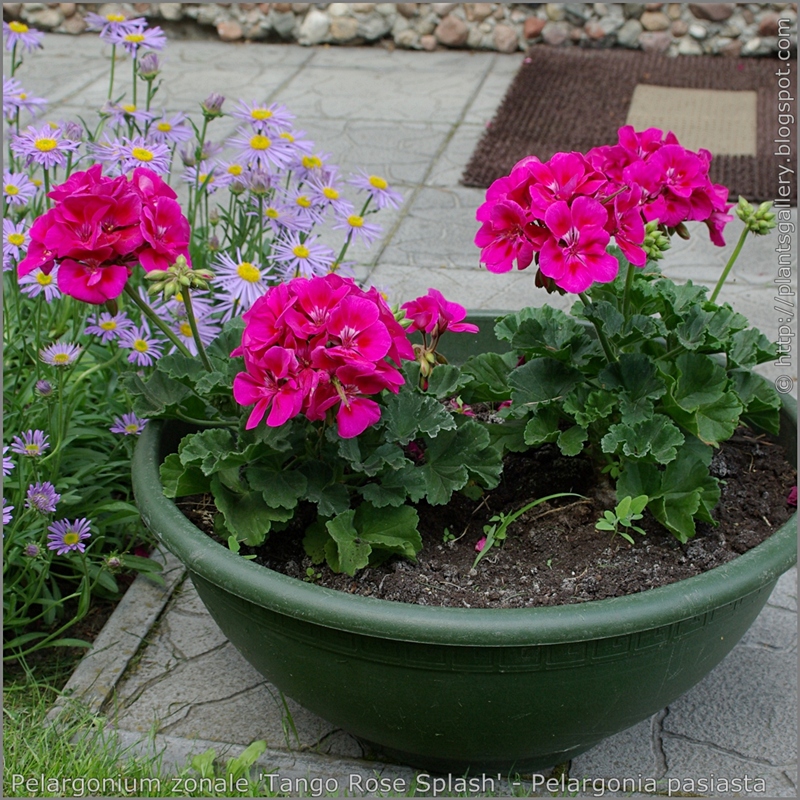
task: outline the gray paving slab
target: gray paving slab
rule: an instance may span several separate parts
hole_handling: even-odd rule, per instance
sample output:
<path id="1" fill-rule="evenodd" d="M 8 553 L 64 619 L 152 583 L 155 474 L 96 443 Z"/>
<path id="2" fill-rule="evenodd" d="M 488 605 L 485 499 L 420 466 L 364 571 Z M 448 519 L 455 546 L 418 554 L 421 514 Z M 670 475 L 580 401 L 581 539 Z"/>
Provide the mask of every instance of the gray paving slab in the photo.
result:
<path id="1" fill-rule="evenodd" d="M 233 98 L 281 100 L 298 117 L 296 121 L 344 171 L 360 167 L 382 174 L 399 187 L 406 198 L 401 209 L 381 214 L 386 234 L 372 251 L 353 250 L 362 263 L 356 273 L 387 291 L 393 301 L 402 301 L 434 287 L 468 308 L 516 310 L 524 305 L 550 304 L 568 310 L 574 300 L 534 289 L 533 270 L 494 275 L 480 267 L 474 242 L 475 212 L 485 193 L 458 184 L 461 172 L 520 64 L 522 56 L 456 51 L 418 53 L 370 48 L 304 48 L 294 45 L 227 45 L 219 42 L 171 41 L 166 54 L 162 100 L 173 110 L 185 110 L 215 90 Z M 269 748 L 259 764 L 290 776 L 413 775 L 408 769 L 368 761 L 358 741 L 299 707 L 258 675 L 224 638 L 187 581 L 178 591 L 161 591 L 138 580 L 73 678 L 73 693 L 104 712 L 125 744 L 162 753 L 167 764 L 183 765 L 187 756 L 213 746 L 219 753 L 237 753 L 254 738 L 265 738 Z M 572 762 L 570 776 L 598 778 L 653 777 L 664 790 L 668 781 L 711 777 L 763 777 L 767 796 L 792 796 L 796 791 L 796 724 L 797 606 L 796 569 L 780 580 L 766 608 L 740 644 L 702 683 L 651 718 L 607 740 Z M 92 36 L 73 38 L 47 35 L 45 52 L 28 58 L 19 76 L 26 88 L 49 96 L 48 120 L 85 111 L 87 100 L 104 98 L 110 55 Z M 772 337 L 780 323 L 773 301 L 777 262 L 774 237 L 749 242 L 722 295 Z M 737 239 L 739 222 L 730 225 L 726 249 L 713 248 L 701 227 L 689 242 L 676 241 L 664 264 L 671 278 L 715 283 Z M 217 138 L 236 127 L 227 119 L 211 131 Z M 126 79 L 128 62 L 118 65 L 119 81 Z M 781 371 L 767 364 L 764 373 L 774 376 Z M 683 786 L 687 793 L 713 794 Z"/>

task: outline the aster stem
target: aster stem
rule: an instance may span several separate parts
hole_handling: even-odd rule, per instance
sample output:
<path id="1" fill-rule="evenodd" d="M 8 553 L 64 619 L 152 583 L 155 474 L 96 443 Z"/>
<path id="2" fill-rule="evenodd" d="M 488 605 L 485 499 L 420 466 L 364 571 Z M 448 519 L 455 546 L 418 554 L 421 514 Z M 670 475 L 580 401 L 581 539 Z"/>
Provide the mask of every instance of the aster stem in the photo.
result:
<path id="1" fill-rule="evenodd" d="M 629 312 L 630 302 L 630 295 L 635 272 L 635 268 L 632 263 L 628 262 L 625 286 L 624 290 L 622 310 L 623 318 L 627 320 Z"/>
<path id="2" fill-rule="evenodd" d="M 135 52 L 132 59 L 132 102 L 135 107 L 137 103 L 137 56 Z"/>
<path id="3" fill-rule="evenodd" d="M 110 79 L 108 95 L 108 100 L 110 101 L 112 97 L 113 93 L 113 88 L 115 72 L 116 54 L 116 45 L 112 43 L 111 62 Z"/>
<path id="4" fill-rule="evenodd" d="M 156 325 L 161 332 L 171 341 L 182 354 L 189 358 L 193 357 L 191 353 L 181 340 L 177 336 L 152 309 L 149 305 L 142 300 L 127 282 L 123 290 L 152 323 Z"/>
<path id="5" fill-rule="evenodd" d="M 723 271 L 709 299 L 711 302 L 715 302 L 729 274 L 743 247 L 749 228 L 744 226 L 736 246 Z"/>
<path id="6" fill-rule="evenodd" d="M 187 312 L 187 316 L 194 340 L 200 357 L 204 367 L 210 373 L 214 371 L 206 353 L 205 348 L 199 333 L 192 303 L 190 290 L 187 285 L 181 292 Z"/>
<path id="7" fill-rule="evenodd" d="M 588 317 L 595 328 L 600 344 L 609 363 L 613 363 L 617 360 L 613 353 L 609 342 L 602 329 L 602 326 L 597 322 L 593 311 L 594 307 L 592 301 L 585 292 L 580 292 L 578 296 L 590 312 Z"/>

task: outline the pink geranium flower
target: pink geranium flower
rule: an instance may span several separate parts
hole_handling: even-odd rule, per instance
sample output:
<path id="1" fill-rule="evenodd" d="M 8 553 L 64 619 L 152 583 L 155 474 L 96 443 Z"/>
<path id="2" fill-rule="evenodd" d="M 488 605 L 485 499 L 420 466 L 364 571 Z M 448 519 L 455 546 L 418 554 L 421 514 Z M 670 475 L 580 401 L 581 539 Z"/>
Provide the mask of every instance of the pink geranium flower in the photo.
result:
<path id="1" fill-rule="evenodd" d="M 483 204 L 477 211 L 477 218 L 482 224 L 475 238 L 475 245 L 482 249 L 480 259 L 490 272 L 501 273 L 511 271 L 516 261 L 518 270 L 527 268 L 533 260 L 534 246 L 526 229 L 530 221 L 528 214 L 520 205 L 510 200 L 503 200 L 495 203 L 489 202 Z"/>
<path id="2" fill-rule="evenodd" d="M 412 322 L 410 330 L 417 330 L 432 333 L 436 330 L 440 336 L 444 331 L 477 333 L 480 329 L 474 324 L 462 322 L 467 313 L 464 307 L 456 303 L 447 301 L 438 290 L 431 288 L 426 295 L 405 303 L 401 307 Z"/>

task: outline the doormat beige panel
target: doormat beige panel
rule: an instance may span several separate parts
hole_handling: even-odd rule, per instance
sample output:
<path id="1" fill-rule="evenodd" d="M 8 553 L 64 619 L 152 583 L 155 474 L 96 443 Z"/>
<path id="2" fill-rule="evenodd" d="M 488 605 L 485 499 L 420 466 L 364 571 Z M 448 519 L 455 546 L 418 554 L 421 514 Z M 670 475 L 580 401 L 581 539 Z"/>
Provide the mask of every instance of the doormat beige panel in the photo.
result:
<path id="1" fill-rule="evenodd" d="M 690 150 L 707 149 L 717 156 L 726 155 L 757 156 L 757 93 L 753 91 L 727 91 L 708 89 L 695 89 L 639 84 L 635 88 L 626 121 L 638 130 L 654 127 L 675 133 L 682 145 Z"/>

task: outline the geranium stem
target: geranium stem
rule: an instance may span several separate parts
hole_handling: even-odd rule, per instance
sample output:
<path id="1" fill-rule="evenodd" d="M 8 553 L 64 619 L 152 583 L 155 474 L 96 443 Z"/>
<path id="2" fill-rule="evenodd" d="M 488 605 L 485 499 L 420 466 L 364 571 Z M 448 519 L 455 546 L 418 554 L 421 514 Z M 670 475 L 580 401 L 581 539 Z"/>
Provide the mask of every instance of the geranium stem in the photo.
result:
<path id="1" fill-rule="evenodd" d="M 142 300 L 131 286 L 127 282 L 123 290 L 139 308 L 145 316 L 161 330 L 183 355 L 193 359 L 192 354 L 184 344 L 177 336 L 152 309 L 149 305 Z"/>
<path id="2" fill-rule="evenodd" d="M 609 363 L 613 363 L 617 360 L 605 335 L 600 324 L 595 320 L 593 312 L 589 317 L 588 317 L 594 326 L 600 343 L 606 357 Z M 593 304 L 589 297 L 583 292 L 577 294 L 586 307 L 592 312 L 593 308 Z"/>
<path id="3" fill-rule="evenodd" d="M 629 312 L 630 302 L 630 295 L 635 272 L 635 268 L 632 263 L 628 262 L 628 266 L 624 291 L 622 311 L 623 317 L 627 320 Z"/>
<path id="4" fill-rule="evenodd" d="M 182 289 L 182 295 L 187 312 L 187 316 L 194 340 L 200 357 L 206 370 L 210 373 L 213 369 L 207 355 L 199 333 L 192 303 L 190 291 L 188 285 Z"/>
<path id="5" fill-rule="evenodd" d="M 736 246 L 721 275 L 710 297 L 710 302 L 715 302 L 729 274 L 741 251 L 743 246 L 749 229 L 745 226 L 742 231 Z"/>

